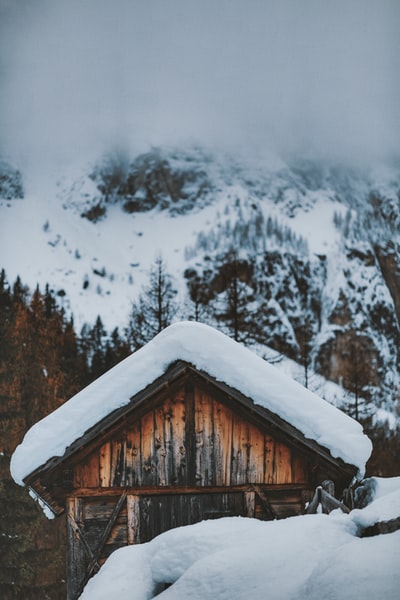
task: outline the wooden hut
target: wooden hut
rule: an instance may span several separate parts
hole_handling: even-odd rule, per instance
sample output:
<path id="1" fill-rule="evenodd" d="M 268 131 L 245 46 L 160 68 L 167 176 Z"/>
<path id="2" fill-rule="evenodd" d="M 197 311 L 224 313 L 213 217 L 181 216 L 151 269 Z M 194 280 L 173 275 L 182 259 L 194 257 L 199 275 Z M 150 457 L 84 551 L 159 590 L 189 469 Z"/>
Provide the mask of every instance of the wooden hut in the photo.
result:
<path id="1" fill-rule="evenodd" d="M 145 542 L 171 528 L 217 517 L 238 515 L 263 519 L 272 519 L 301 514 L 319 482 L 330 478 L 339 493 L 350 484 L 368 457 L 370 446 L 357 423 L 219 332 L 198 323 L 182 323 L 168 328 L 145 347 L 121 363 L 34 427 L 14 454 L 12 468 L 15 479 L 29 486 L 57 515 L 67 514 L 67 583 L 69 600 L 76 599 L 89 578 L 113 550 L 124 545 Z M 361 455 L 352 460 L 345 451 L 341 455 L 336 447 L 354 445 L 354 437 L 362 448 Z"/>

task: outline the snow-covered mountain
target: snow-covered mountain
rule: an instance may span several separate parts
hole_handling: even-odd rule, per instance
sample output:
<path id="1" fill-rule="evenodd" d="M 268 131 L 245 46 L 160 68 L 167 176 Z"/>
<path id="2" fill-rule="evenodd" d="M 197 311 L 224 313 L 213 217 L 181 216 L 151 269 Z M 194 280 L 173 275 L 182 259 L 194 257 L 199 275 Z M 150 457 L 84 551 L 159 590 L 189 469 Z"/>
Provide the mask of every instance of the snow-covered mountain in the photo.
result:
<path id="1" fill-rule="evenodd" d="M 19 172 L 1 162 L 0 185 L 0 257 L 10 282 L 18 276 L 32 288 L 48 283 L 68 313 L 72 313 L 77 328 L 100 315 L 108 330 L 127 325 L 132 302 L 138 297 L 157 256 L 162 255 L 178 294 L 177 318 L 193 318 L 195 301 L 194 283 L 207 292 L 199 299 L 204 309 L 204 319 L 227 327 L 217 307 L 226 300 L 228 267 L 234 257 L 252 343 L 270 356 L 285 356 L 298 362 L 281 361 L 283 368 L 296 371 L 300 380 L 306 367 L 314 379 L 314 387 L 321 385 L 322 377 L 347 387 L 356 396 L 362 395 L 374 400 L 374 412 L 396 421 L 400 411 L 399 343 L 400 339 L 400 168 L 392 166 L 369 171 L 302 159 L 289 164 L 210 153 L 198 147 L 181 150 L 163 148 L 150 151 L 132 159 L 118 152 L 58 178 L 56 185 L 44 187 L 40 193 L 23 192 Z M 359 408 L 371 413 L 367 405 Z"/>

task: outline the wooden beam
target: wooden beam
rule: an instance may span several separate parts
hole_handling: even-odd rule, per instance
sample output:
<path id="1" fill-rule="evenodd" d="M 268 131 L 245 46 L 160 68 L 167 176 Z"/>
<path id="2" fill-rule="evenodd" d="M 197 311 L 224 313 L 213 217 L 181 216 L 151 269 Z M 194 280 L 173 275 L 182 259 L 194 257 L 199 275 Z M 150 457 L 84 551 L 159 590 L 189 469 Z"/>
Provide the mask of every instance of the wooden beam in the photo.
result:
<path id="1" fill-rule="evenodd" d="M 316 489 L 313 497 L 305 511 L 305 514 L 314 514 L 316 513 L 321 501 L 321 489 L 322 489 L 319 485 Z"/>
<path id="2" fill-rule="evenodd" d="M 86 540 L 84 534 L 77 523 L 72 515 L 68 513 L 68 520 L 77 538 L 81 543 L 89 559 L 93 562 L 93 566 L 100 568 L 100 566 L 96 559 L 94 554 Z"/>
<path id="3" fill-rule="evenodd" d="M 339 508 L 345 513 L 349 513 L 350 509 L 325 490 L 322 486 L 318 486 L 315 491 L 314 496 L 310 503 L 305 512 L 307 514 L 314 514 L 318 511 L 318 507 L 320 504 L 323 513 L 328 514 L 335 509 Z"/>
<path id="4" fill-rule="evenodd" d="M 92 554 L 92 558 L 88 566 L 84 577 L 80 585 L 80 592 L 81 594 L 86 584 L 92 575 L 93 571 L 98 571 L 100 567 L 98 561 L 98 560 L 110 534 L 127 496 L 126 489 L 120 497 L 116 505 L 113 510 L 112 514 L 102 535 L 97 546 L 96 550 Z"/>
<path id="5" fill-rule="evenodd" d="M 337 500 L 337 499 L 322 488 L 321 491 L 321 502 L 324 512 L 326 511 L 328 514 L 335 509 L 339 508 L 345 513 L 349 513 L 350 511 L 348 507 L 344 505 L 341 501 Z"/>
<path id="6" fill-rule="evenodd" d="M 242 484 L 235 486 L 155 486 L 145 486 L 126 488 L 127 494 L 136 496 L 161 495 L 201 494 L 254 491 L 252 484 Z M 121 493 L 121 488 L 106 488 L 100 487 L 98 488 L 79 488 L 73 491 L 73 497 L 102 497 L 119 496 Z M 262 488 L 265 492 L 274 491 L 299 490 L 297 491 L 310 490 L 306 484 L 290 484 L 262 484 Z"/>
<path id="7" fill-rule="evenodd" d="M 272 519 L 276 519 L 277 517 L 265 493 L 265 491 L 261 490 L 259 486 L 257 485 L 251 485 L 252 488 L 259 498 L 264 509 L 267 515 Z"/>
<path id="8" fill-rule="evenodd" d="M 74 600 L 78 597 L 82 575 L 85 571 L 85 566 L 87 563 L 86 555 L 90 561 L 93 557 L 93 553 L 85 538 L 80 525 L 83 520 L 83 500 L 80 498 L 67 498 L 66 509 L 67 517 L 66 521 L 67 529 L 67 600 Z"/>
<path id="9" fill-rule="evenodd" d="M 400 517 L 385 521 L 380 521 L 371 526 L 365 528 L 360 532 L 360 537 L 369 537 L 382 534 L 391 533 L 396 531 L 400 529 Z"/>
<path id="10" fill-rule="evenodd" d="M 255 514 L 255 492 L 253 491 L 245 491 L 244 494 L 245 516 L 250 518 L 254 518 Z"/>

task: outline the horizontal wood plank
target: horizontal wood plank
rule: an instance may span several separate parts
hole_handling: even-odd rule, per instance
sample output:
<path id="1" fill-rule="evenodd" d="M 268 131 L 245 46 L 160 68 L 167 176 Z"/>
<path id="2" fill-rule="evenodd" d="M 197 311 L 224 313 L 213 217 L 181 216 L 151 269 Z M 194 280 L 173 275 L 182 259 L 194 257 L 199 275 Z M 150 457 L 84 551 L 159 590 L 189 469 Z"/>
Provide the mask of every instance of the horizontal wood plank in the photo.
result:
<path id="1" fill-rule="evenodd" d="M 225 492 L 230 491 L 234 492 L 247 491 L 252 491 L 252 484 L 243 484 L 236 486 L 204 486 L 200 487 L 192 486 L 166 486 L 164 487 L 154 486 L 126 487 L 127 493 L 140 496 L 145 495 L 185 494 L 196 493 L 196 494 Z M 121 494 L 121 488 L 102 488 L 79 488 L 71 491 L 71 496 L 76 497 L 93 497 L 104 498 L 116 496 Z M 292 491 L 310 489 L 303 484 L 284 484 L 268 485 L 262 484 L 261 489 L 266 490 L 270 493 L 285 491 Z"/>

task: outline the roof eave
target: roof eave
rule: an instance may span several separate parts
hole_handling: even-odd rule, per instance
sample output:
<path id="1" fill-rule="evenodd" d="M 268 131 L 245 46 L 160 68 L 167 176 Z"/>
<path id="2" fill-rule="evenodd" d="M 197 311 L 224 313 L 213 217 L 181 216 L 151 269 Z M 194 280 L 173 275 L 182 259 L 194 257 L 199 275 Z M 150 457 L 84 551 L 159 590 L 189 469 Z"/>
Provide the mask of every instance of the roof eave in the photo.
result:
<path id="1" fill-rule="evenodd" d="M 187 361 L 177 360 L 172 363 L 163 374 L 142 390 L 130 398 L 129 402 L 113 411 L 88 430 L 67 448 L 62 456 L 53 457 L 26 476 L 23 480 L 25 484 L 33 488 L 55 514 L 59 514 L 59 508 L 49 501 L 49 494 L 42 485 L 41 493 L 36 487 L 42 478 L 65 461 L 87 446 L 101 433 L 111 428 L 130 411 L 139 407 L 150 398 L 166 388 L 180 377 L 190 373 L 200 377 L 205 381 L 236 401 L 251 413 L 266 421 L 284 435 L 301 448 L 317 454 L 333 467 L 342 471 L 351 478 L 357 474 L 357 466 L 344 462 L 341 458 L 333 457 L 329 450 L 312 439 L 306 438 L 302 432 L 265 407 L 254 403 L 254 401 L 226 383 L 218 380 L 204 371 L 200 370 Z"/>

